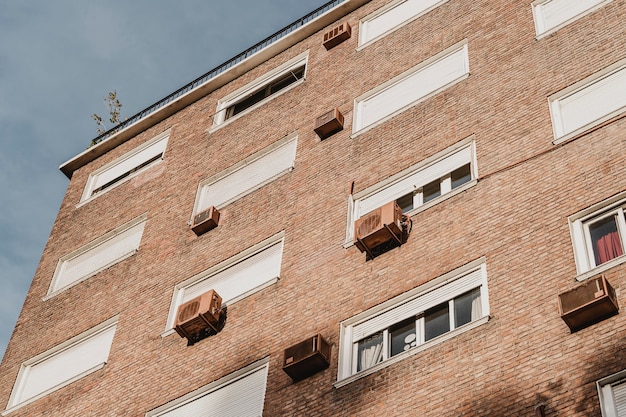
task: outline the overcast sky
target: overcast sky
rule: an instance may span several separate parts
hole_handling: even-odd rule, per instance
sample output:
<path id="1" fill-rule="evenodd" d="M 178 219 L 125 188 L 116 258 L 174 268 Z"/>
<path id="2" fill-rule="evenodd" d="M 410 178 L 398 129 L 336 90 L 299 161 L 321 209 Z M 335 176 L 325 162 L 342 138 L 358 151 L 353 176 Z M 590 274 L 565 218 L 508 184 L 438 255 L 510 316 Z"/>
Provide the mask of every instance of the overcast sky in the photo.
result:
<path id="1" fill-rule="evenodd" d="M 122 117 L 131 116 L 282 28 L 324 4 L 328 0 L 109 0 L 105 1 L 71 0 L 1 0 L 0 8 L 0 193 L 2 200 L 0 207 L 0 358 L 4 353 L 69 182 L 58 169 L 59 165 L 83 151 L 97 134 L 92 114 L 108 115 L 102 97 L 115 89 L 122 104 Z"/>

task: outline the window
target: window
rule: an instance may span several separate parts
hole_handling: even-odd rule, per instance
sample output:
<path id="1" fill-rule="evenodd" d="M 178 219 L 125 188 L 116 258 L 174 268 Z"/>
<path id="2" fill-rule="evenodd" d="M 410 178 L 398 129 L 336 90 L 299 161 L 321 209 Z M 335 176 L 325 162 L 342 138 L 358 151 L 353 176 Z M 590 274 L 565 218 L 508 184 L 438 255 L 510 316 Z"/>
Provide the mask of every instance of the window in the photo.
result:
<path id="1" fill-rule="evenodd" d="M 403 213 L 414 214 L 431 206 L 477 183 L 477 170 L 475 160 L 475 146 L 472 136 L 399 173 L 394 175 L 382 182 L 374 185 L 349 197 L 349 204 L 347 228 L 345 246 L 351 246 L 354 236 L 354 222 L 359 218 L 377 208 L 391 201 L 395 200 L 402 209 Z"/>
<path id="2" fill-rule="evenodd" d="M 347 320 L 341 324 L 338 382 L 335 386 L 341 386 L 390 364 L 485 322 L 489 314 L 486 273 L 484 259 L 479 259 L 399 296 Z"/>
<path id="3" fill-rule="evenodd" d="M 357 98 L 355 102 L 353 133 L 357 134 L 370 128 L 439 92 L 468 77 L 469 73 L 469 63 L 467 43 L 463 41 L 401 74 L 389 81 Z"/>
<path id="4" fill-rule="evenodd" d="M 221 297 L 224 305 L 231 304 L 256 292 L 274 283 L 279 279 L 282 257 L 284 238 L 284 233 L 281 232 L 240 253 L 189 279 L 179 284 L 175 288 L 165 332 L 163 336 L 173 333 L 174 320 L 178 307 L 182 304 L 202 294 L 211 289 L 215 290 Z"/>
<path id="5" fill-rule="evenodd" d="M 82 202 L 95 197 L 134 177 L 145 170 L 161 161 L 166 148 L 169 137 L 169 131 L 161 134 L 139 147 L 124 155 L 92 173 L 89 178 L 81 199 Z"/>
<path id="6" fill-rule="evenodd" d="M 467 163 L 449 173 L 442 177 L 430 182 L 415 190 L 397 199 L 396 201 L 402 209 L 403 213 L 409 212 L 415 208 L 427 203 L 442 195 L 444 195 L 472 180 L 471 164 Z"/>
<path id="7" fill-rule="evenodd" d="M 551 96 L 549 101 L 555 139 L 554 143 L 559 143 L 602 123 L 626 111 L 626 60 L 623 60 L 577 83 L 566 89 Z"/>
<path id="8" fill-rule="evenodd" d="M 244 114 L 269 100 L 286 91 L 291 87 L 297 85 L 305 79 L 308 52 L 296 57 L 261 77 L 246 85 L 225 97 L 219 101 L 213 123 L 214 128 L 237 116 Z"/>
<path id="9" fill-rule="evenodd" d="M 238 114 L 260 102 L 266 98 L 280 91 L 304 77 L 305 66 L 302 65 L 282 75 L 277 79 L 260 88 L 241 100 L 226 108 L 225 119 L 228 119 Z"/>
<path id="10" fill-rule="evenodd" d="M 449 0 L 396 0 L 361 20 L 359 34 L 359 46 L 361 47 L 369 44 L 383 37 L 389 33 L 418 18 L 433 9 L 448 1 Z"/>
<path id="11" fill-rule="evenodd" d="M 625 370 L 602 379 L 596 382 L 600 401 L 602 417 L 626 417 L 626 370 Z"/>
<path id="12" fill-rule="evenodd" d="M 117 318 L 113 318 L 23 363 L 21 367 L 7 406 L 8 411 L 36 400 L 77 380 L 103 367 L 108 358 L 116 328 Z"/>
<path id="13" fill-rule="evenodd" d="M 217 380 L 184 396 L 146 413 L 146 417 L 175 417 L 192 416 L 215 417 L 262 417 L 266 388 L 269 362 L 269 358 L 265 358 Z"/>
<path id="14" fill-rule="evenodd" d="M 198 191 L 195 204 L 194 213 L 198 213 L 212 206 L 219 209 L 272 181 L 293 169 L 296 155 L 297 135 L 293 133 L 222 172 L 201 182 Z"/>
<path id="15" fill-rule="evenodd" d="M 47 299 L 66 289 L 133 255 L 138 249 L 146 222 L 146 216 L 144 215 L 123 225 L 82 247 L 61 258 L 58 263 L 48 292 Z"/>
<path id="16" fill-rule="evenodd" d="M 535 0 L 532 4 L 533 15 L 535 24 L 537 38 L 541 38 L 548 35 L 601 7 L 613 0 L 579 0 L 575 1 L 567 0 Z"/>
<path id="17" fill-rule="evenodd" d="M 595 205 L 569 217 L 569 222 L 577 268 L 577 272 L 584 275 L 577 277 L 580 281 L 591 275 L 585 273 L 591 270 L 593 274 L 600 272 L 626 260 L 624 256 L 626 245 L 626 222 L 624 212 L 626 208 L 626 192 L 622 192 L 606 201 Z"/>

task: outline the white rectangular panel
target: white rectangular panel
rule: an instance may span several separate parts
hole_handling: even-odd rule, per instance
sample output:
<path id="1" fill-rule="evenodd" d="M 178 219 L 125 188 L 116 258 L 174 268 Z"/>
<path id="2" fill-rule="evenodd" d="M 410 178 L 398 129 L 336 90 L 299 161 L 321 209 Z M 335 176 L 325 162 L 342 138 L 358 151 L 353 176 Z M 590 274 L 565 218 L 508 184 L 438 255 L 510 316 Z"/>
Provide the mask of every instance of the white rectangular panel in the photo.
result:
<path id="1" fill-rule="evenodd" d="M 199 193 L 199 199 L 195 213 L 200 212 L 212 206 L 219 209 L 268 183 L 291 170 L 294 166 L 296 153 L 297 137 L 294 137 L 278 146 L 271 146 L 269 151 L 263 150 L 244 163 L 239 164 L 217 179 L 201 186 Z"/>
<path id="2" fill-rule="evenodd" d="M 467 44 L 462 44 L 461 46 L 445 54 L 432 62 L 417 67 L 400 76 L 382 89 L 377 89 L 356 102 L 356 112 L 354 130 L 356 132 L 397 113 L 464 78 L 469 74 L 469 65 Z"/>

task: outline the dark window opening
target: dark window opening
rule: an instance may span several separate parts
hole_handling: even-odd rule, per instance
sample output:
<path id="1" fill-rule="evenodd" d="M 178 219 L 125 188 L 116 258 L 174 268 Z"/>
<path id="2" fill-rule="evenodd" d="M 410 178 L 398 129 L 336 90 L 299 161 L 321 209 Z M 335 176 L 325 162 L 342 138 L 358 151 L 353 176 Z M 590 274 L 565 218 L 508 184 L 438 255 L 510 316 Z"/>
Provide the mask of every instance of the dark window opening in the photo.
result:
<path id="1" fill-rule="evenodd" d="M 266 98 L 276 93 L 299 80 L 303 78 L 305 69 L 304 65 L 287 73 L 250 94 L 238 102 L 227 108 L 225 118 L 228 119 L 238 114 L 260 102 Z"/>

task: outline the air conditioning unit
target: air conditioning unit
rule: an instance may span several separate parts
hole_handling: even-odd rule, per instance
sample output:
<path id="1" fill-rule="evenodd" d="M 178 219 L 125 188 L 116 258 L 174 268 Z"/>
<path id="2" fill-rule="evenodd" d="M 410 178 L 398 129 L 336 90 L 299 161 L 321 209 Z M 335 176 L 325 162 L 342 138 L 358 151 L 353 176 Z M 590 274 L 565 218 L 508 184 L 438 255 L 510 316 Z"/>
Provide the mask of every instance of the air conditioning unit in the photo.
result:
<path id="1" fill-rule="evenodd" d="M 367 252 L 371 257 L 373 248 L 387 242 L 394 241 L 402 245 L 402 210 L 394 200 L 366 214 L 355 222 L 355 238 L 354 245 L 362 252 Z"/>
<path id="2" fill-rule="evenodd" d="M 351 29 L 350 25 L 346 22 L 344 22 L 324 34 L 323 46 L 328 50 L 332 48 L 351 37 Z"/>
<path id="3" fill-rule="evenodd" d="M 319 333 L 318 334 L 284 350 L 283 371 L 289 375 L 293 381 L 298 381 L 308 377 L 328 367 L 330 362 L 331 347 L 322 337 Z"/>
<path id="4" fill-rule="evenodd" d="M 191 227 L 195 234 L 199 236 L 203 234 L 216 227 L 217 227 L 220 215 L 219 211 L 215 207 L 211 206 L 210 208 L 201 212 L 194 216 L 192 227 Z"/>
<path id="5" fill-rule="evenodd" d="M 559 304 L 561 316 L 572 332 L 576 331 L 598 322 L 618 313 L 618 306 L 615 291 L 603 275 L 591 278 L 584 283 L 566 292 L 559 294 Z"/>
<path id="6" fill-rule="evenodd" d="M 222 298 L 213 289 L 180 305 L 178 309 L 174 326 L 176 331 L 181 337 L 185 337 L 191 342 L 197 340 L 199 334 L 213 330 L 216 334 L 220 329 L 220 322 L 222 311 Z"/>
<path id="7" fill-rule="evenodd" d="M 315 122 L 315 126 L 314 130 L 322 140 L 339 131 L 343 130 L 344 117 L 339 110 L 336 108 L 328 112 L 317 118 Z"/>

